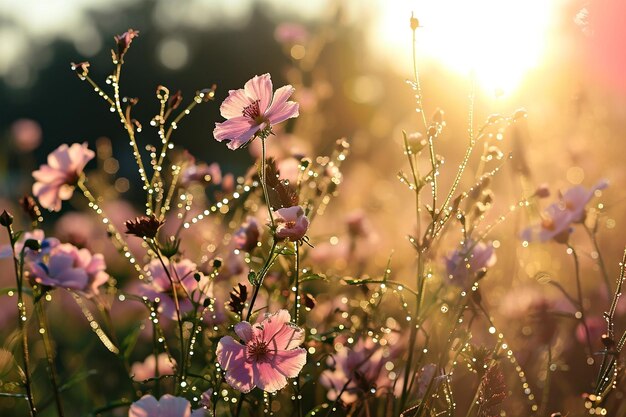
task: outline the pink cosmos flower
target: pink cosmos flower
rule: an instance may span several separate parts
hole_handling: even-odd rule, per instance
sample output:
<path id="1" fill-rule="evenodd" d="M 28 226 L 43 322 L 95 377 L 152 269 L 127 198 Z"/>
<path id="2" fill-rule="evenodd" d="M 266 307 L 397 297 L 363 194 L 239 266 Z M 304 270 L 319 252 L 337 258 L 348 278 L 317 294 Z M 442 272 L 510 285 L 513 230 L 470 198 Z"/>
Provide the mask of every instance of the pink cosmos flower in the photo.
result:
<path id="1" fill-rule="evenodd" d="M 177 321 L 177 315 L 173 293 L 175 291 L 178 298 L 181 314 L 184 315 L 192 311 L 194 303 L 201 305 L 208 295 L 210 288 L 208 279 L 200 273 L 200 280 L 197 282 L 194 276 L 197 272 L 197 268 L 196 264 L 186 258 L 174 263 L 170 263 L 166 258 L 164 262 L 174 283 L 174 288 L 163 267 L 158 259 L 153 259 L 146 267 L 152 277 L 152 281 L 148 284 L 143 284 L 139 291 L 143 295 L 154 301 L 158 298 L 159 300 L 158 312 L 163 316 Z"/>
<path id="2" fill-rule="evenodd" d="M 283 309 L 273 314 L 266 314 L 263 321 L 254 325 L 244 321 L 235 325 L 235 332 L 244 344 L 238 342 L 229 336 L 222 337 L 217 348 L 217 358 L 220 366 L 226 370 L 226 380 L 230 386 L 244 393 L 251 391 L 255 386 L 269 393 L 275 392 L 286 386 L 288 378 L 293 378 L 297 376 L 306 362 L 306 350 L 298 347 L 304 340 L 304 331 L 290 322 L 291 317 L 288 311 Z"/>
<path id="3" fill-rule="evenodd" d="M 305 235 L 308 229 L 309 221 L 305 215 L 302 206 L 294 206 L 286 208 L 282 208 L 275 211 L 276 237 L 280 239 L 288 239 L 293 242 L 301 240 Z"/>
<path id="4" fill-rule="evenodd" d="M 79 144 L 75 143 L 70 146 L 63 144 L 50 154 L 47 159 L 47 164 L 41 165 L 39 170 L 34 171 L 32 174 L 36 181 L 32 186 L 33 195 L 37 197 L 41 206 L 52 211 L 59 211 L 61 207 L 61 200 L 68 200 L 72 195 L 75 184 L 87 163 L 94 158 L 95 153 L 87 148 L 87 143 Z"/>
<path id="5" fill-rule="evenodd" d="M 192 412 L 190 403 L 187 399 L 166 394 L 158 400 L 151 395 L 145 395 L 130 406 L 128 417 L 201 417 L 205 416 L 205 409 L 201 408 Z"/>
<path id="6" fill-rule="evenodd" d="M 254 217 L 248 216 L 246 220 L 239 229 L 235 232 L 233 236 L 233 240 L 237 249 L 243 250 L 247 252 L 251 252 L 255 248 L 256 248 L 259 241 L 260 233 L 260 229 L 259 225 L 257 221 Z"/>
<path id="7" fill-rule="evenodd" d="M 489 243 L 480 242 L 476 243 L 473 240 L 467 239 L 460 248 L 448 255 L 445 259 L 448 281 L 459 286 L 464 286 L 471 283 L 470 280 L 474 279 L 477 272 L 484 268 L 488 268 L 493 266 L 497 260 L 493 246 Z"/>
<path id="8" fill-rule="evenodd" d="M 229 90 L 229 96 L 225 99 L 220 108 L 221 115 L 227 120 L 221 123 L 215 123 L 214 136 L 217 141 L 229 140 L 227 145 L 229 149 L 237 149 L 249 142 L 260 131 L 264 131 L 274 125 L 299 115 L 299 108 L 297 102 L 287 101 L 295 89 L 290 85 L 281 87 L 272 95 L 273 88 L 270 74 L 263 75 L 254 77 L 245 84 L 243 89 Z"/>
<path id="9" fill-rule="evenodd" d="M 131 367 L 130 373 L 134 381 L 144 381 L 155 376 L 155 371 L 158 366 L 159 375 L 173 375 L 176 362 L 165 353 L 162 353 L 157 356 L 156 361 L 154 355 L 150 355 L 142 362 L 135 362 Z"/>

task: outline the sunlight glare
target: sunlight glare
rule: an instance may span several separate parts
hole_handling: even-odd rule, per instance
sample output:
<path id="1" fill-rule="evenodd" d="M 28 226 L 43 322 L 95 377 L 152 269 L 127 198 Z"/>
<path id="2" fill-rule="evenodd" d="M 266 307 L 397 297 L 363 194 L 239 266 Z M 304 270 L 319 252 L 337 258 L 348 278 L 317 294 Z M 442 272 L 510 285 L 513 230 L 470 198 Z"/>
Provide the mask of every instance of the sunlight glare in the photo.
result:
<path id="1" fill-rule="evenodd" d="M 408 19 L 412 11 L 418 19 L 421 27 L 417 31 L 417 46 L 418 58 L 432 59 L 461 75 L 475 74 L 477 84 L 487 93 L 511 93 L 517 88 L 527 73 L 538 65 L 545 50 L 546 41 L 553 14 L 554 2 L 543 0 L 528 0 L 524 2 L 509 0 L 438 0 L 434 1 L 406 1 L 395 3 L 397 7 L 389 7 L 389 3 L 380 3 L 381 11 L 375 36 L 375 48 L 393 56 L 393 60 L 398 62 L 400 71 L 410 68 L 411 52 L 411 37 Z"/>

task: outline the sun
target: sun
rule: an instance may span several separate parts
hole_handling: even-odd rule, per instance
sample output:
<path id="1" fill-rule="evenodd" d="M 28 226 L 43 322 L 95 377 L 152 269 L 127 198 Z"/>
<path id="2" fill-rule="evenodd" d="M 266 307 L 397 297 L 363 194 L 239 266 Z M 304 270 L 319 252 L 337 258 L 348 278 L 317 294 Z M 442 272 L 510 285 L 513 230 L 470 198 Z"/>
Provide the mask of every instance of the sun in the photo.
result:
<path id="1" fill-rule="evenodd" d="M 412 11 L 419 20 L 421 26 L 417 31 L 417 51 L 420 57 L 437 61 L 449 69 L 462 75 L 473 73 L 478 86 L 486 92 L 512 93 L 519 86 L 527 73 L 540 64 L 541 59 L 546 52 L 547 41 L 554 14 L 555 2 L 547 0 L 527 0 L 523 2 L 510 0 L 425 0 L 415 1 L 381 2 L 374 39 L 374 47 L 404 66 L 410 58 L 411 37 L 408 21 Z"/>

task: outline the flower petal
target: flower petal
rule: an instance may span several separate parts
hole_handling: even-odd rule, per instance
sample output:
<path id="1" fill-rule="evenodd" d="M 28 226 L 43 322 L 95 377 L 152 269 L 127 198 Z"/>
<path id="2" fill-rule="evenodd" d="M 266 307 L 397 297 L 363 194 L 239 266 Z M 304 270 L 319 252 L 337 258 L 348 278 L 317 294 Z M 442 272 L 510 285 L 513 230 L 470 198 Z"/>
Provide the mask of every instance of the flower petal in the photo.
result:
<path id="1" fill-rule="evenodd" d="M 272 362 L 264 362 L 260 363 L 253 363 L 254 373 L 254 382 L 259 388 L 269 393 L 275 392 L 281 389 L 287 385 L 287 378 L 276 368 Z"/>
<path id="2" fill-rule="evenodd" d="M 251 104 L 253 100 L 245 94 L 245 89 L 239 89 L 237 90 L 230 90 L 229 95 L 220 106 L 220 113 L 225 119 L 229 119 L 242 116 L 243 112 L 243 109 Z"/>
<path id="3" fill-rule="evenodd" d="M 221 123 L 217 123 L 213 133 L 216 140 L 220 142 L 226 140 L 230 140 L 226 147 L 233 150 L 242 146 L 251 139 L 256 132 L 258 132 L 261 126 L 255 124 L 247 117 L 242 116 L 240 117 L 232 118 Z"/>
<path id="4" fill-rule="evenodd" d="M 130 406 L 128 417 L 143 417 L 160 416 L 159 407 L 159 403 L 156 398 L 151 395 L 144 395 L 142 398 L 135 402 Z"/>
<path id="5" fill-rule="evenodd" d="M 252 99 L 251 101 L 259 100 L 259 107 L 261 114 L 265 113 L 269 106 L 272 98 L 272 93 L 273 87 L 270 74 L 267 73 L 259 76 L 255 76 L 244 85 L 245 94 Z"/>
<path id="6" fill-rule="evenodd" d="M 243 341 L 247 343 L 251 338 L 252 340 L 253 334 L 251 323 L 244 321 L 237 323 L 234 327 L 235 332 Z"/>
<path id="7" fill-rule="evenodd" d="M 222 368 L 226 369 L 226 380 L 230 386 L 246 394 L 255 387 L 252 366 L 246 360 L 245 351 L 246 347 L 236 342 L 231 336 L 225 336 L 219 341 L 216 354 L 218 362 Z"/>
<path id="8" fill-rule="evenodd" d="M 306 363 L 306 350 L 302 348 L 298 348 L 294 349 L 281 351 L 281 350 L 276 352 L 273 362 L 273 364 L 284 376 L 291 378 L 296 378 Z"/>
<path id="9" fill-rule="evenodd" d="M 181 397 L 175 397 L 169 394 L 166 394 L 161 397 L 159 401 L 160 409 L 160 416 L 165 417 L 190 417 L 191 413 L 191 406 L 190 402 L 186 399 Z"/>
<path id="10" fill-rule="evenodd" d="M 295 90 L 291 85 L 286 85 L 276 90 L 273 97 L 272 103 L 265 113 L 265 117 L 268 118 L 272 125 L 279 123 L 289 118 L 293 118 L 299 116 L 299 107 L 298 103 L 291 101 L 287 101 Z"/>

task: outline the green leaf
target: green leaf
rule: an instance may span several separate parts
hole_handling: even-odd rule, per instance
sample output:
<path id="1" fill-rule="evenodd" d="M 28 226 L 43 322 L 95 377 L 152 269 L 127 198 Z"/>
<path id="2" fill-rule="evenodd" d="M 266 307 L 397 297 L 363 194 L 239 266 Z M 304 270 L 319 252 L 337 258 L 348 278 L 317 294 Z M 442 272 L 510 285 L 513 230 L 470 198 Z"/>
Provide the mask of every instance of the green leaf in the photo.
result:
<path id="1" fill-rule="evenodd" d="M 328 282 L 330 280 L 329 279 L 326 275 L 322 274 L 311 273 L 307 273 L 300 276 L 299 281 L 300 283 L 308 281 L 314 281 L 319 280 Z"/>
<path id="2" fill-rule="evenodd" d="M 71 387 L 84 380 L 91 376 L 98 374 L 97 370 L 93 369 L 92 370 L 84 371 L 76 375 L 58 389 L 62 392 L 67 390 L 71 388 Z"/>
<path id="3" fill-rule="evenodd" d="M 137 342 L 139 335 L 141 331 L 141 326 L 136 326 L 124 339 L 120 347 L 120 350 L 122 353 L 123 358 L 127 361 L 129 360 L 133 350 Z"/>

